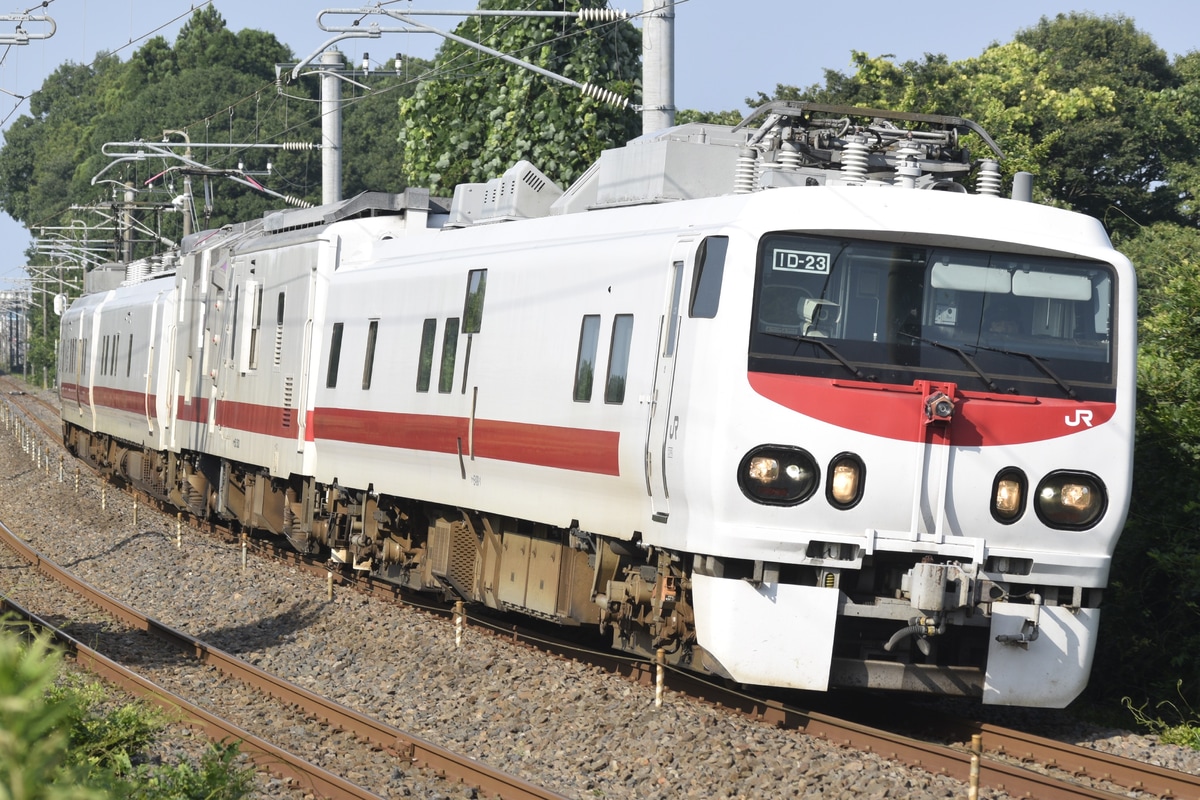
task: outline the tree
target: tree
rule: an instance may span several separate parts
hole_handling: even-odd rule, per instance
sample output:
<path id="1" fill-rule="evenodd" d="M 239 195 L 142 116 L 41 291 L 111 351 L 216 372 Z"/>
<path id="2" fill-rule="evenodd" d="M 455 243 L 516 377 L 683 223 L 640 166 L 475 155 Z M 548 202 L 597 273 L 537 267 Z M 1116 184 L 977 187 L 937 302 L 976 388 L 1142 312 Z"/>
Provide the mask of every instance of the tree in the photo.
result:
<path id="1" fill-rule="evenodd" d="M 1019 170 L 1035 172 L 1041 199 L 1097 217 L 1113 232 L 1131 236 L 1139 226 L 1181 219 L 1180 191 L 1169 182 L 1172 177 L 1196 181 L 1180 164 L 1190 163 L 1198 142 L 1194 127 L 1181 123 L 1181 111 L 1200 115 L 1199 96 L 1188 90 L 1162 50 L 1127 18 L 1075 13 L 1042 19 L 1037 25 L 1019 32 L 1011 43 L 993 45 L 976 58 L 951 63 L 943 56 L 926 54 L 924 59 L 898 65 L 883 57 L 854 52 L 855 75 L 826 71 L 826 84 L 801 91 L 789 86 L 777 86 L 776 96 L 962 116 L 976 121 L 1004 146 L 1006 175 Z"/>
<path id="2" fill-rule="evenodd" d="M 1015 40 L 1045 57 L 1046 88 L 1052 97 L 1084 87 L 1105 87 L 1111 98 L 1102 113 L 1087 114 L 1063 127 L 1054 118 L 1035 113 L 1032 134 L 1039 139 L 1058 133 L 1048 155 L 1059 165 L 1047 189 L 1073 207 L 1105 221 L 1112 228 L 1129 232 L 1136 226 L 1174 218 L 1175 200 L 1165 184 L 1168 161 L 1186 157 L 1187 137 L 1157 113 L 1156 96 L 1180 85 L 1165 53 L 1128 18 L 1074 13 L 1041 20 L 1035 27 L 1019 32 Z"/>
<path id="3" fill-rule="evenodd" d="M 1200 526 L 1200 285 L 1197 279 L 1200 230 L 1162 222 L 1139 233 L 1122 248 L 1140 269 L 1139 317 L 1138 409 L 1133 501 L 1129 519 L 1115 554 L 1094 676 L 1094 692 L 1111 697 L 1174 699 L 1178 680 L 1195 709 L 1200 692 L 1200 663 L 1193 656 L 1200 646 L 1200 545 L 1194 533 Z"/>
<path id="4" fill-rule="evenodd" d="M 149 230 L 137 236 L 133 257 L 149 256 L 180 240 L 184 223 L 171 201 L 183 191 L 179 162 L 147 159 L 115 163 L 101 152 L 107 142 L 162 141 L 165 130 L 185 130 L 193 143 L 319 142 L 319 116 L 310 85 L 298 85 L 281 94 L 274 84 L 274 65 L 293 56 L 273 35 L 257 31 L 229 32 L 216 10 L 207 5 L 194 13 L 173 47 L 160 37 L 152 38 L 124 64 L 115 55 L 100 56 L 92 65 L 63 64 L 30 99 L 30 113 L 15 120 L 0 151 L 0 207 L 36 233 L 43 227 L 69 226 L 76 220 L 108 228 L 114 242 L 113 260 L 120 258 L 115 221 L 125 212 L 126 192 L 134 192 L 140 224 Z M 239 162 L 275 191 L 316 201 L 320 193 L 320 168 L 313 165 L 313 153 L 231 148 L 194 151 L 193 160 L 212 166 L 208 174 L 193 176 L 204 227 L 256 217 L 283 204 L 279 198 L 229 180 L 228 173 L 241 174 Z M 42 316 L 38 305 L 29 356 L 36 375 L 53 365 L 58 316 Z M 205 197 L 216 199 L 210 211 L 205 211 Z M 273 161 L 270 175 L 265 174 L 267 160 Z"/>
<path id="5" fill-rule="evenodd" d="M 237 57 L 235 50 L 236 37 L 227 27 L 224 19 L 214 5 L 208 4 L 195 11 L 181 29 L 174 47 L 175 61 L 180 70 L 194 69 L 213 64 L 232 64 Z"/>
<path id="6" fill-rule="evenodd" d="M 681 109 L 676 114 L 675 123 L 680 125 L 693 122 L 722 125 L 736 125 L 747 115 L 742 112 L 735 110 L 730 110 L 719 112 L 705 112 L 692 109 Z"/>
<path id="7" fill-rule="evenodd" d="M 1200 151 L 1200 51 L 1193 51 L 1176 59 L 1173 65 L 1178 80 L 1177 84 L 1158 93 L 1153 99 L 1155 106 L 1155 117 L 1161 125 L 1169 129 L 1183 141 L 1182 153 L 1176 152 L 1165 155 L 1164 162 L 1167 177 L 1165 185 L 1170 188 L 1176 203 L 1176 211 L 1181 221 L 1192 226 L 1200 225 L 1200 209 L 1195 201 L 1200 192 L 1200 160 L 1196 156 Z"/>
<path id="8" fill-rule="evenodd" d="M 197 764 L 184 760 L 176 764 L 139 764 L 167 722 L 166 716 L 137 701 L 120 703 L 106 693 L 101 684 L 61 670 L 62 653 L 51 644 L 47 634 L 23 630 L 9 618 L 0 618 L 0 797 L 28 800 L 76 800 L 205 798 L 209 800 L 240 800 L 252 791 L 252 769 L 238 766 L 236 745 L 210 746 Z"/>
<path id="9" fill-rule="evenodd" d="M 69 63 L 58 68 L 30 99 L 30 116 L 20 116 L 6 134 L 6 142 L 0 153 L 0 208 L 31 228 L 39 224 L 56 224 L 59 214 L 74 201 L 71 192 L 80 165 L 89 153 L 87 147 L 97 119 L 102 118 L 112 106 L 120 107 L 115 97 L 123 67 L 114 56 L 101 56 L 90 67 Z"/>
<path id="10" fill-rule="evenodd" d="M 399 101 L 412 96 L 422 75 L 430 69 L 431 63 L 422 59 L 404 59 L 400 75 L 373 75 L 369 81 L 370 91 L 357 96 L 348 96 L 343 88 L 343 189 L 346 196 L 352 196 L 363 191 L 380 191 L 399 192 L 407 186 L 408 180 L 404 170 L 403 148 L 398 140 L 400 125 L 397 115 Z"/>
<path id="11" fill-rule="evenodd" d="M 576 90 L 453 41 L 440 48 L 432 69 L 413 96 L 400 102 L 404 167 L 412 183 L 446 195 L 460 182 L 480 182 L 498 176 L 518 160 L 527 159 L 561 185 L 568 185 L 607 148 L 622 144 L 640 133 L 639 119 L 631 109 L 616 109 L 579 94 Z M 628 23 L 607 23 L 586 27 L 574 21 L 540 17 L 518 18 L 473 17 L 456 28 L 456 34 L 581 83 L 588 82 L 629 97 L 639 76 L 637 31 Z M 571 10 L 605 7 L 601 0 L 485 0 L 479 4 L 482 10 Z"/>

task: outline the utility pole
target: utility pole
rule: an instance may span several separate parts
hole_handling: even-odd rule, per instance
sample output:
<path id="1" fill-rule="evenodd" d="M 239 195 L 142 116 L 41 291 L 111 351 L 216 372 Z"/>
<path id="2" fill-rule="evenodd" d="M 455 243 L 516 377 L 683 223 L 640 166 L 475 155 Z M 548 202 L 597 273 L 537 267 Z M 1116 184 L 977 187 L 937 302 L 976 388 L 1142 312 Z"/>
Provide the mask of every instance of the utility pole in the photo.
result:
<path id="1" fill-rule="evenodd" d="M 124 202 L 121 215 L 121 228 L 122 244 L 121 253 L 125 263 L 133 260 L 133 226 L 134 188 L 131 181 L 125 181 Z"/>
<path id="2" fill-rule="evenodd" d="M 188 237 L 192 231 L 192 208 L 193 204 L 191 175 L 189 171 L 184 171 L 182 202 L 180 210 L 183 215 L 182 232 L 182 238 Z M 170 134 L 176 134 L 183 137 L 187 146 L 184 156 L 185 160 L 190 160 L 192 156 L 190 137 L 186 130 L 163 130 L 164 139 Z"/>
<path id="3" fill-rule="evenodd" d="M 675 0 L 643 0 L 643 134 L 649 134 L 674 125 L 675 110 L 674 83 L 674 40 Z"/>
<path id="4" fill-rule="evenodd" d="M 342 129 L 341 106 L 341 82 L 335 73 L 343 64 L 343 56 L 338 50 L 322 52 L 320 61 L 322 68 L 320 105 L 322 118 L 322 205 L 342 200 Z"/>
<path id="5" fill-rule="evenodd" d="M 318 14 L 318 26 L 326 31 L 337 34 L 300 62 L 291 66 L 290 80 L 298 79 L 304 68 L 320 55 L 320 68 L 310 71 L 321 74 L 322 152 L 322 204 L 341 200 L 341 80 L 357 83 L 342 73 L 343 56 L 339 51 L 325 49 L 340 41 L 353 38 L 379 39 L 383 33 L 433 33 L 553 80 L 579 89 L 583 94 L 600 102 L 623 108 L 628 106 L 628 100 L 608 90 L 585 82 L 581 83 L 452 33 L 419 22 L 413 17 L 426 15 L 443 16 L 537 17 L 577 18 L 582 22 L 614 21 L 627 18 L 627 12 L 605 9 L 583 9 L 577 12 L 555 11 L 514 11 L 496 10 L 432 11 L 385 9 L 378 5 L 370 8 L 348 9 L 327 9 Z M 655 52 L 666 57 L 668 67 L 658 83 L 667 87 L 659 90 L 661 110 L 666 110 L 666 125 L 672 124 L 674 116 L 673 97 L 673 0 L 643 0 L 648 4 L 662 5 L 666 10 L 663 15 L 654 18 L 661 21 L 655 37 Z M 361 18 L 369 15 L 385 15 L 408 27 L 384 28 L 375 23 L 360 26 Z M 322 20 L 327 15 L 353 15 L 358 17 L 351 26 L 329 27 Z M 284 65 L 276 64 L 277 83 L 281 78 Z"/>

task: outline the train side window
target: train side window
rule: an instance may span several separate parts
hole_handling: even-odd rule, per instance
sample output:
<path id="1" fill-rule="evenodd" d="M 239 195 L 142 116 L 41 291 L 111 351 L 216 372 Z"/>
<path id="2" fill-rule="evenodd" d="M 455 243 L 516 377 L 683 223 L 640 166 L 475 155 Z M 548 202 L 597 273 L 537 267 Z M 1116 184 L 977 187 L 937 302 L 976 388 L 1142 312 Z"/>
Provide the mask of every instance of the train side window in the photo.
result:
<path id="1" fill-rule="evenodd" d="M 231 306 L 231 317 L 232 323 L 229 328 L 229 348 L 230 359 L 236 359 L 238 353 L 237 346 L 238 317 L 240 294 L 240 286 L 235 284 L 232 291 Z"/>
<path id="2" fill-rule="evenodd" d="M 728 245 L 728 236 L 709 236 L 704 239 L 698 250 L 693 278 L 689 316 L 695 318 L 715 318 L 718 308 Z"/>
<path id="3" fill-rule="evenodd" d="M 574 402 L 589 402 L 592 396 L 595 374 L 595 367 L 600 327 L 600 315 L 584 315 L 582 322 L 578 349 L 573 396 Z"/>
<path id="4" fill-rule="evenodd" d="M 674 355 L 678 332 L 684 262 L 678 261 L 673 263 L 672 272 L 672 279 L 673 285 L 667 336 L 663 353 L 664 357 L 670 357 Z"/>
<path id="5" fill-rule="evenodd" d="M 132 354 L 133 346 L 133 336 L 131 332 L 128 339 L 127 358 L 127 371 L 126 376 L 127 378 L 131 377 Z"/>
<path id="6" fill-rule="evenodd" d="M 373 363 L 375 352 L 379 321 L 375 319 L 369 322 L 367 341 L 362 380 L 362 389 L 369 390 L 371 386 L 373 367 Z"/>
<path id="7" fill-rule="evenodd" d="M 107 368 L 110 338 L 109 336 L 105 336 L 103 342 L 103 349 L 102 354 L 100 375 L 107 375 Z"/>
<path id="8" fill-rule="evenodd" d="M 239 343 L 238 355 L 239 371 L 246 372 L 257 368 L 258 356 L 258 330 L 260 326 L 263 285 L 257 280 L 246 280 L 244 287 L 244 300 L 241 320 L 236 320 L 235 325 L 241 329 L 235 336 Z M 238 301 L 235 295 L 235 316 L 238 310 Z"/>
<path id="9" fill-rule="evenodd" d="M 417 392 L 429 392 L 437 323 L 436 319 L 424 319 L 420 348 L 418 368 L 417 383 Z"/>
<path id="10" fill-rule="evenodd" d="M 110 374 L 116 375 L 117 373 L 119 354 L 119 334 L 113 334 L 113 344 L 111 356 L 111 361 Z"/>
<path id="11" fill-rule="evenodd" d="M 613 327 L 605 391 L 605 402 L 611 404 L 620 404 L 624 402 L 633 325 L 633 315 L 623 314 L 615 317 Z"/>
<path id="12" fill-rule="evenodd" d="M 327 388 L 335 388 L 337 383 L 343 332 L 343 323 L 337 321 L 333 326 L 330 342 L 330 352 L 327 371 L 327 377 L 326 384 Z"/>
<path id="13" fill-rule="evenodd" d="M 250 331 L 249 352 L 249 363 L 248 368 L 252 370 L 257 368 L 259 347 L 258 336 L 261 323 L 263 288 L 262 284 L 258 284 L 255 288 L 251 313 L 252 322 Z"/>
<path id="14" fill-rule="evenodd" d="M 468 334 L 479 333 L 481 329 L 481 324 L 487 275 L 487 269 L 477 269 L 469 271 L 462 323 L 462 332 Z"/>
<path id="15" fill-rule="evenodd" d="M 449 318 L 446 323 L 443 339 L 438 389 L 439 393 L 449 393 L 452 389 L 460 324 L 460 320 L 456 318 Z"/>

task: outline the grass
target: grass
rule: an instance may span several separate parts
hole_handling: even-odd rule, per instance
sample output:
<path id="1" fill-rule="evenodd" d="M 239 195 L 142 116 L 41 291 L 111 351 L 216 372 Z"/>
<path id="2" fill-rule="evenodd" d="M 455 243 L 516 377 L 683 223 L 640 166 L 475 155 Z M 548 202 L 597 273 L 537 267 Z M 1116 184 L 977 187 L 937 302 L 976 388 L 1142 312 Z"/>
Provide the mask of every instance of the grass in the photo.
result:
<path id="1" fill-rule="evenodd" d="M 0 622 L 0 799 L 5 800 L 217 800 L 243 800 L 252 790 L 253 770 L 240 765 L 237 744 L 210 745 L 198 762 L 158 763 L 148 753 L 169 721 L 159 711 L 140 701 L 114 699 L 101 682 L 62 670 L 62 654 L 44 634 L 33 634 L 25 627 L 6 620 Z"/>
<path id="2" fill-rule="evenodd" d="M 1148 703 L 1135 707 L 1129 697 L 1122 698 L 1122 703 L 1133 715 L 1138 724 L 1157 736 L 1160 742 L 1200 750 L 1200 718 L 1183 697 L 1182 690 L 1182 681 L 1178 681 L 1176 688 L 1185 711 L 1181 711 L 1180 706 L 1170 701 L 1162 701 L 1156 704 L 1154 714 L 1147 711 Z M 1163 719 L 1164 713 L 1170 717 L 1171 721 Z"/>

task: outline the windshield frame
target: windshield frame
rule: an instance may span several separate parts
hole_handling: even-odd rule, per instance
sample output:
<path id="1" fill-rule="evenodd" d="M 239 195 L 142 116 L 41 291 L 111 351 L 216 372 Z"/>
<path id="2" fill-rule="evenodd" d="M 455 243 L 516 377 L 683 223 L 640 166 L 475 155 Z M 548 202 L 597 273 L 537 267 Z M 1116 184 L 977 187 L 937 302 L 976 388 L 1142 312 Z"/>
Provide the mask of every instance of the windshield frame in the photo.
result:
<path id="1" fill-rule="evenodd" d="M 1116 393 L 1117 275 L 1112 264 L 1101 261 L 995 249 L 998 243 L 970 247 L 931 240 L 895 242 L 859 235 L 838 236 L 782 231 L 764 234 L 758 247 L 748 358 L 749 371 L 880 382 L 908 386 L 919 380 L 951 382 L 968 391 L 1114 402 Z"/>

